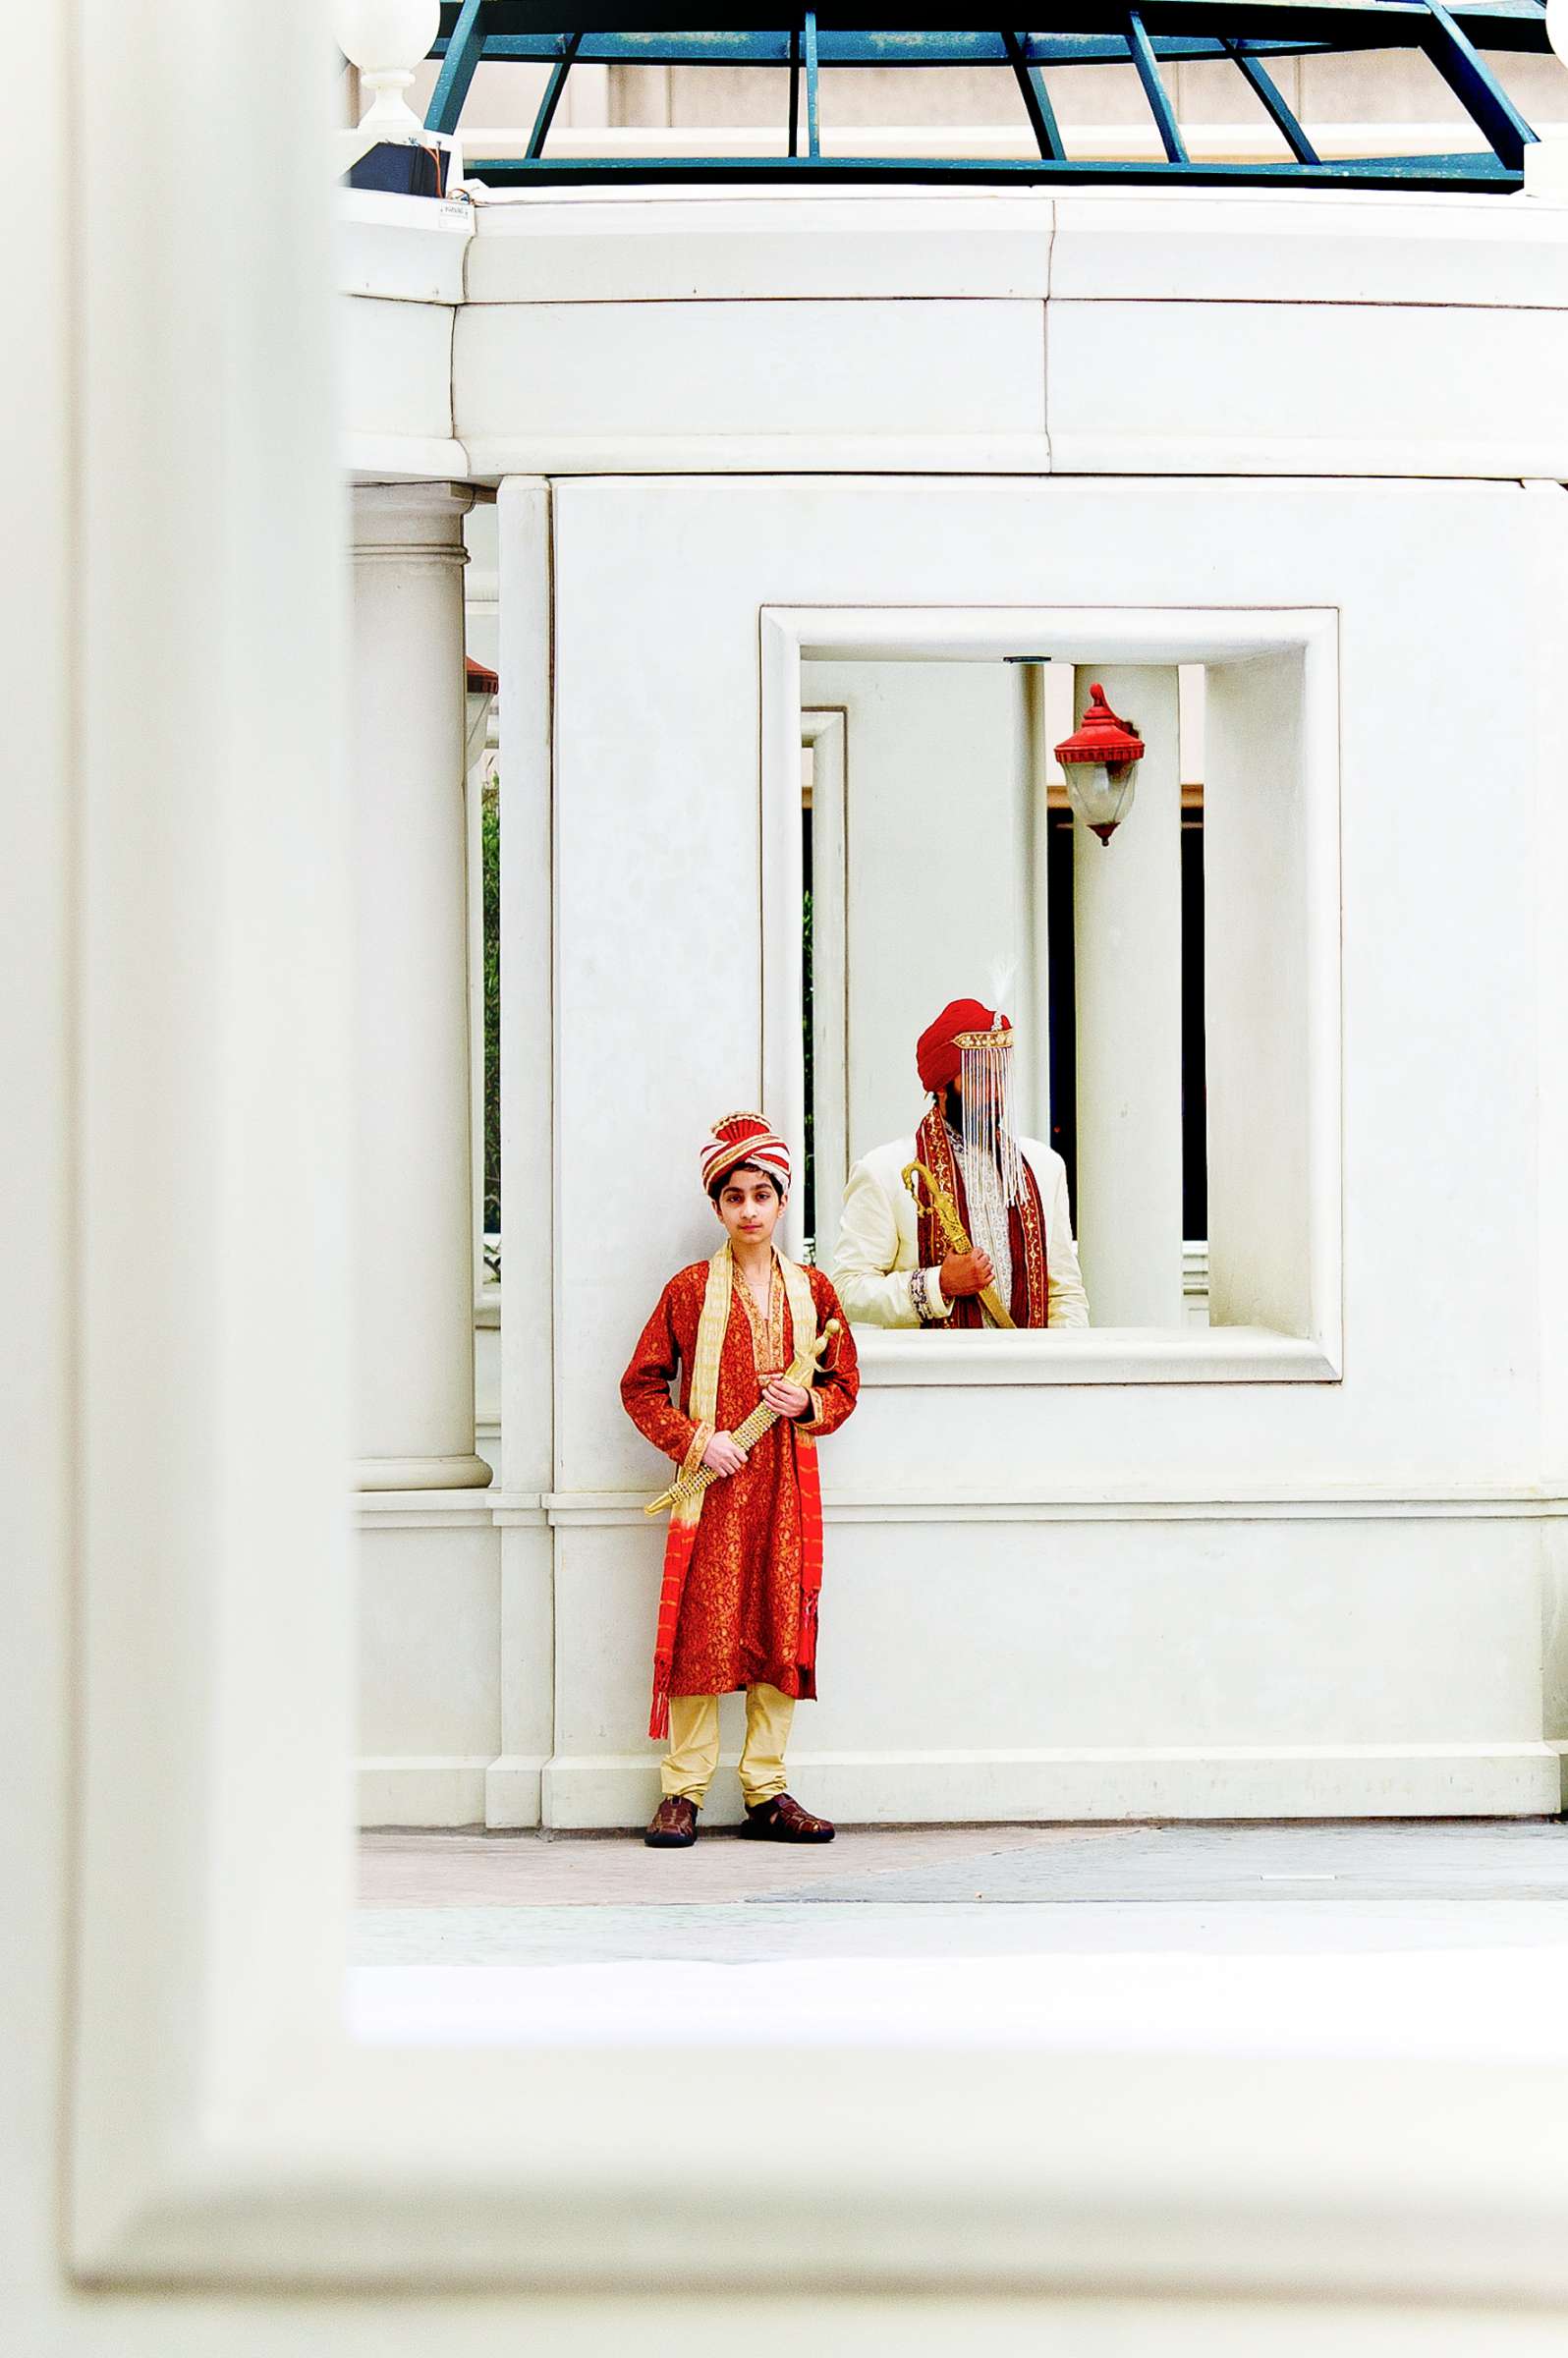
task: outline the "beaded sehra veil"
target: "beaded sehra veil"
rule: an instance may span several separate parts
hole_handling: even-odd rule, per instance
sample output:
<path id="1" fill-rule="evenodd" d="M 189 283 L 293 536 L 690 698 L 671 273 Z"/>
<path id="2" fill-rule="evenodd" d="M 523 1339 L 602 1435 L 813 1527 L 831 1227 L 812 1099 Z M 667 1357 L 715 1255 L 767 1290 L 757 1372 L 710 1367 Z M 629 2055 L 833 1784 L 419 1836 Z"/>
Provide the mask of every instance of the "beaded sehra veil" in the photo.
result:
<path id="1" fill-rule="evenodd" d="M 960 1052 L 960 1132 L 966 1187 L 974 1228 L 986 1237 L 1002 1240 L 1007 1236 L 1007 1212 L 1024 1202 L 1025 1183 L 1016 1115 L 1015 1034 L 998 1011 L 989 1030 L 960 1033 L 955 1042 Z M 992 968 L 990 982 L 992 1005 L 999 1009 L 1011 985 L 1013 969 Z"/>
<path id="2" fill-rule="evenodd" d="M 1016 1124 L 1012 1030 L 996 1028 L 989 1032 L 959 1035 L 962 1160 L 973 1233 L 998 1242 L 1007 1235 L 1007 1212 L 1024 1201 L 1025 1184 Z"/>

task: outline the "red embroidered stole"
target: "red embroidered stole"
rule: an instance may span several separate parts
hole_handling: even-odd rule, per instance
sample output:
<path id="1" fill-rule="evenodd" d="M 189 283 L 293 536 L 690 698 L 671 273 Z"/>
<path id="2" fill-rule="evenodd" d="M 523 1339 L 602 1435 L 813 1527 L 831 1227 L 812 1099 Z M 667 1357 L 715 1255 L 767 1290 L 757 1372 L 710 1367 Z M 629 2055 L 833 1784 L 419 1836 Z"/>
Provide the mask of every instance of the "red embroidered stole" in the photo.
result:
<path id="1" fill-rule="evenodd" d="M 823 1561 L 823 1531 L 819 1472 L 815 1439 L 792 1426 L 800 1499 L 801 1537 L 801 1595 L 797 1656 L 800 1699 L 814 1700 L 819 1600 Z"/>
<path id="2" fill-rule="evenodd" d="M 1022 1157 L 1025 1187 L 1023 1204 L 1009 1207 L 1008 1221 L 1012 1267 L 1012 1290 L 1008 1307 L 1016 1327 L 1044 1328 L 1048 1322 L 1047 1252 L 1045 1221 L 1037 1182 L 1027 1157 Z M 924 1118 L 916 1134 L 915 1153 L 956 1205 L 967 1233 L 973 1238 L 965 1188 L 942 1112 L 934 1105 Z M 921 1267 L 938 1266 L 951 1249 L 931 1206 L 923 1198 L 918 1220 L 918 1255 Z M 956 1327 L 980 1327 L 988 1323 L 978 1296 L 955 1300 L 948 1323 Z"/>

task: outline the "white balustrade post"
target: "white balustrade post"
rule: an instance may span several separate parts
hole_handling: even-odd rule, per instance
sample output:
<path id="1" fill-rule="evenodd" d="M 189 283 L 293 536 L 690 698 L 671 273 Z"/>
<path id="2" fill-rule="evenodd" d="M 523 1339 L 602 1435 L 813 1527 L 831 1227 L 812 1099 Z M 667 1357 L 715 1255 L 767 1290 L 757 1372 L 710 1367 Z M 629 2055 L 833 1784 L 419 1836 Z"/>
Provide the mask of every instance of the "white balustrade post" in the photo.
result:
<path id="1" fill-rule="evenodd" d="M 473 1276 L 467 968 L 463 519 L 473 495 L 450 484 L 365 485 L 355 492 L 353 774 L 356 952 L 354 1227 L 356 1267 L 356 1444 L 361 1488 L 458 1488 L 487 1484 L 491 1471 L 474 1452 Z"/>
<path id="2" fill-rule="evenodd" d="M 371 103 L 360 122 L 361 151 L 381 140 L 399 143 L 423 137 L 421 125 L 403 95 L 413 84 L 419 64 L 425 58 L 439 31 L 439 0 L 334 0 L 333 28 L 340 49 L 357 70 L 361 91 L 370 93 Z"/>
<path id="3" fill-rule="evenodd" d="M 1180 771 L 1177 670 L 1170 666 L 1099 666 L 1075 672 L 1075 709 L 1081 719 L 1092 680 L 1100 683 L 1114 711 L 1138 730 L 1146 745 L 1131 812 L 1105 843 L 1075 818 L 1074 849 L 1077 1041 L 1077 1214 L 1080 1252 L 1094 1325 L 1176 1326 L 1183 1322 Z"/>

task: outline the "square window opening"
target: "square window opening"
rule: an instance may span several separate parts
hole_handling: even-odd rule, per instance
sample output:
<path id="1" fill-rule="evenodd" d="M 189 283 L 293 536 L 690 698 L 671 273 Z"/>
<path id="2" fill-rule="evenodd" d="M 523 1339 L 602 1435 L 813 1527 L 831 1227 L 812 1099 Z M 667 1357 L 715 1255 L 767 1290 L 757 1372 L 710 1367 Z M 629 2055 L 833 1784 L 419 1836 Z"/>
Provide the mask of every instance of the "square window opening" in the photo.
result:
<path id="1" fill-rule="evenodd" d="M 908 1371 L 922 1351 L 930 1370 L 1059 1367 L 1061 1380 L 1339 1375 L 1337 710 L 1333 615 L 1227 615 L 1209 637 L 1196 614 L 1051 616 L 1055 634 L 924 612 L 901 644 L 894 616 L 841 618 L 772 608 L 763 625 L 787 640 L 790 714 L 766 713 L 763 747 L 790 741 L 793 1056 L 766 1059 L 806 1144 L 794 1244 L 830 1271 L 838 1264 L 845 1186 L 856 1163 L 909 1135 L 931 1103 L 915 1073 L 915 1038 L 952 998 L 1001 1006 L 1015 1024 L 1018 1124 L 1032 1160 L 1060 1164 L 1089 1294 L 1090 1328 L 1047 1333 L 890 1331 L 851 1305 L 871 1356 Z M 1055 748 L 1072 730 L 1095 682 L 1146 742 L 1131 810 L 1106 843 L 1074 814 Z M 784 1038 L 779 963 L 770 964 L 764 1030 L 775 1044 Z"/>

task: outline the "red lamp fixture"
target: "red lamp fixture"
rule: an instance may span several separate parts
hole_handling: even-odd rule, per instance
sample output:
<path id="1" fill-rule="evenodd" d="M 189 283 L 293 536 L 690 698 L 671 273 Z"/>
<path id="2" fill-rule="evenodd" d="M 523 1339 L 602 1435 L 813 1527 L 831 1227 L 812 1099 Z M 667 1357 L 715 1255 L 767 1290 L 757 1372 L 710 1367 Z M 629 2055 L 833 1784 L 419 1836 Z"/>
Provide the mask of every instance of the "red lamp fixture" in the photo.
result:
<path id="1" fill-rule="evenodd" d="M 1092 684 L 1088 708 L 1077 731 L 1055 747 L 1056 758 L 1063 766 L 1070 803 L 1103 846 L 1131 809 L 1136 783 L 1136 769 L 1147 749 L 1135 729 L 1112 712 L 1100 684 Z"/>
<path id="2" fill-rule="evenodd" d="M 471 657 L 466 657 L 466 716 L 465 774 L 471 771 L 484 749 L 490 708 L 499 689 L 498 673 Z"/>

